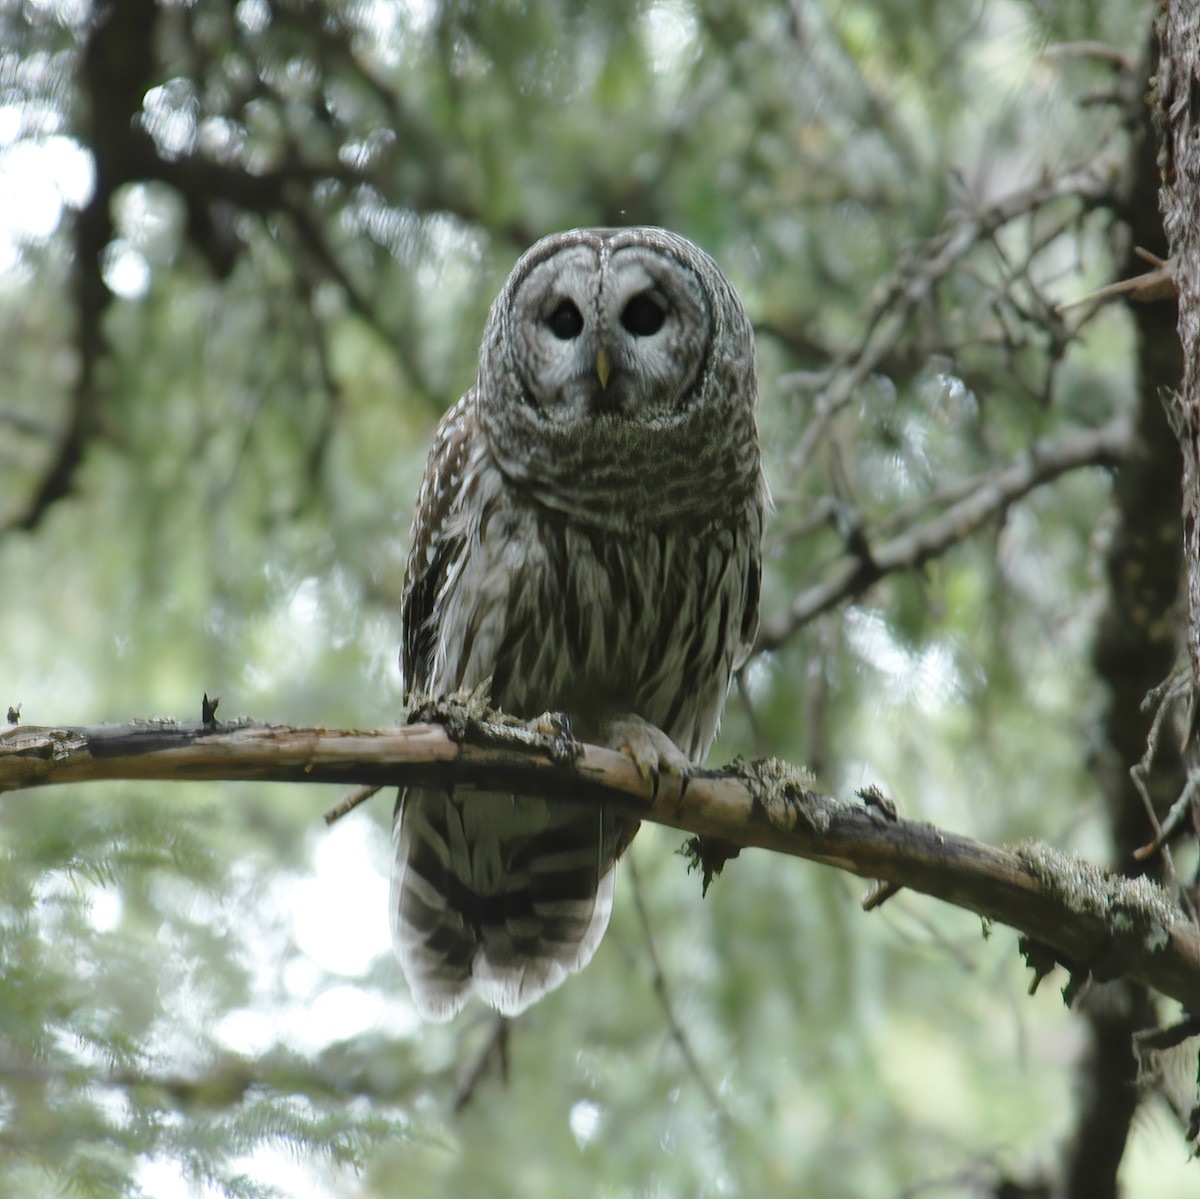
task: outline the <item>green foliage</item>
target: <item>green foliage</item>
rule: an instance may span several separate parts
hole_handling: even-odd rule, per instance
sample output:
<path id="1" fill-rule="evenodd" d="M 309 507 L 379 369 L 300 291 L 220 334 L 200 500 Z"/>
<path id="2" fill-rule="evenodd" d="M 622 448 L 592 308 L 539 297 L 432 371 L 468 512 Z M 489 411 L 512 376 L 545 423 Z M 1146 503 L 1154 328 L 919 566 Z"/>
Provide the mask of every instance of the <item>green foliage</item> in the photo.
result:
<path id="1" fill-rule="evenodd" d="M 435 419 L 471 381 L 486 308 L 519 251 L 540 234 L 577 224 L 659 223 L 680 229 L 714 253 L 742 292 L 759 334 L 763 436 L 774 497 L 763 612 L 776 618 L 845 556 L 855 528 L 877 546 L 945 507 L 939 493 L 1014 461 L 1038 438 L 1057 439 L 1138 410 L 1138 336 L 1124 308 L 1056 310 L 1113 278 L 1124 248 L 1118 189 L 1046 199 L 953 247 L 955 234 L 1016 193 L 1101 163 L 1114 182 L 1128 161 L 1138 106 L 1088 102 L 1114 86 L 1111 62 L 1048 53 L 1058 41 L 1108 40 L 1127 54 L 1147 35 L 1145 5 L 967 2 L 739 4 L 720 0 L 497 3 L 150 3 L 155 58 L 115 72 L 146 71 L 142 113 L 101 122 L 94 8 L 65 1 L 0 11 L 0 177 L 54 209 L 37 181 L 58 171 L 62 219 L 16 210 L 0 237 L 0 630 L 0 708 L 21 701 L 27 723 L 84 723 L 166 713 L 195 719 L 203 691 L 222 697 L 221 715 L 346 727 L 388 725 L 401 711 L 398 610 L 409 516 Z M 857 911 L 857 886 L 831 871 L 745 852 L 703 900 L 666 830 L 644 829 L 634 849 L 654 950 L 623 878 L 611 932 L 593 964 L 512 1028 L 504 1079 L 490 1021 L 475 1011 L 450 1028 L 419 1027 L 386 946 L 387 797 L 325 834 L 317 817 L 328 796 L 270 787 L 94 786 L 0 801 L 0 1192 L 6 1195 L 797 1195 L 980 1194 L 1046 1174 L 1071 1131 L 1079 1026 L 1047 987 L 1031 1000 L 1012 934 L 903 893 L 870 918 Z M 1106 696 L 1091 658 L 1114 514 L 1110 473 L 1094 466 L 1051 480 L 918 569 L 889 574 L 755 658 L 733 695 L 714 761 L 766 753 L 815 767 L 819 789 L 845 796 L 876 780 L 906 811 L 994 841 L 1036 837 L 1103 859 L 1109 830 L 1093 773 Z M 83 148 L 112 187 L 104 302 L 91 314 L 75 300 L 91 264 L 74 240 L 90 193 L 76 178 Z M 1176 1129 L 1148 1120 L 1137 1126 L 1126 1181 L 1163 1199 L 1194 1192 Z M 29 518 L 31 500 L 80 412 L 86 437 L 69 493 Z M 822 394 L 880 345 L 807 453 Z M 104 342 L 83 390 L 90 321 Z M 126 129 L 145 129 L 153 154 L 125 145 Z M 935 280 L 906 308 L 906 287 Z"/>

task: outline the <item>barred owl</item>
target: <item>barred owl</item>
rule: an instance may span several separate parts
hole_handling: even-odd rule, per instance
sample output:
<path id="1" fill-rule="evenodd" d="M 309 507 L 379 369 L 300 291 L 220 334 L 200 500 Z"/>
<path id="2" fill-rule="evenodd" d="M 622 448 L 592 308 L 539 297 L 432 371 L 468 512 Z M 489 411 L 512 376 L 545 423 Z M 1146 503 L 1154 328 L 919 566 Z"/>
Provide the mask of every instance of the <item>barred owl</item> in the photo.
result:
<path id="1" fill-rule="evenodd" d="M 752 330 L 736 292 L 710 256 L 676 233 L 646 227 L 573 230 L 545 238 L 520 258 L 491 309 L 481 348 L 478 380 L 440 423 L 417 503 L 404 593 L 402 667 L 410 703 L 490 681 L 493 703 L 527 719 L 548 710 L 568 713 L 578 738 L 622 749 L 644 770 L 681 771 L 702 759 L 714 737 L 732 673 L 745 657 L 758 621 L 761 532 L 766 498 L 755 419 L 756 391 Z M 451 1018 L 474 992 L 505 1014 L 518 1013 L 590 961 L 609 922 L 617 860 L 636 832 L 637 822 L 604 810 L 519 796 L 408 789 L 397 803 L 390 912 L 393 941 L 420 1013 L 433 1021 Z"/>

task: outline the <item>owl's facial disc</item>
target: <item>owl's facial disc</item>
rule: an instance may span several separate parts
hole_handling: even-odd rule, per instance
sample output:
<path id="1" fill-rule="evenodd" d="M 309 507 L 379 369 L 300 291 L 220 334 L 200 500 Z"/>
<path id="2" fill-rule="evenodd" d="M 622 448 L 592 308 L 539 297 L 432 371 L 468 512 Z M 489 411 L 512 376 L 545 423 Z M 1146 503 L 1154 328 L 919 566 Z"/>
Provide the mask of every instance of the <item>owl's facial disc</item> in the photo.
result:
<path id="1" fill-rule="evenodd" d="M 661 427 L 681 417 L 707 357 L 711 320 L 705 291 L 693 271 L 666 253 L 642 245 L 619 247 L 608 256 L 590 244 L 572 247 L 533 267 L 516 296 L 516 333 L 524 342 L 522 375 L 527 399 L 548 423 L 562 427 L 616 421 Z"/>

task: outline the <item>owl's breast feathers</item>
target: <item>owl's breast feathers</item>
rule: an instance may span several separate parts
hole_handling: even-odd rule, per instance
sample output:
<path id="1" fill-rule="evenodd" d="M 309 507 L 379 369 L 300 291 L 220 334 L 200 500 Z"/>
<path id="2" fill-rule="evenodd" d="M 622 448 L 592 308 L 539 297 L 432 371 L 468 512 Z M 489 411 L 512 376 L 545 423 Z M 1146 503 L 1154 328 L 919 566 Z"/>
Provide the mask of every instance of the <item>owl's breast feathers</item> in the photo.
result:
<path id="1" fill-rule="evenodd" d="M 615 528 L 611 509 L 595 520 L 544 504 L 534 492 L 513 485 L 493 462 L 483 438 L 471 435 L 470 392 L 443 420 L 422 489 L 406 584 L 403 663 L 406 690 L 428 697 L 492 679 L 492 701 L 511 714 L 532 716 L 546 710 L 565 710 L 575 718 L 580 735 L 595 734 L 605 720 L 632 712 L 663 729 L 693 760 L 702 757 L 713 737 L 731 674 L 743 660 L 757 629 L 763 499 L 758 479 L 742 502 L 693 521 L 634 509 Z"/>

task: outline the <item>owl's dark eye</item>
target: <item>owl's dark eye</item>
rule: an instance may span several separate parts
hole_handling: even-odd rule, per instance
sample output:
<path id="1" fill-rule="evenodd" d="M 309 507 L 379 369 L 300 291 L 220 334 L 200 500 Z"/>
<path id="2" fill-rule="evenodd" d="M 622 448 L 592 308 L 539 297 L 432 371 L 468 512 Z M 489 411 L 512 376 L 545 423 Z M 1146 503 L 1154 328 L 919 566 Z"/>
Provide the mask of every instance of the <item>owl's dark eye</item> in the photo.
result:
<path id="1" fill-rule="evenodd" d="M 621 314 L 620 321 L 623 327 L 631 334 L 641 337 L 650 336 L 658 332 L 665 322 L 666 312 L 663 306 L 647 292 L 636 294 L 628 303 Z"/>
<path id="2" fill-rule="evenodd" d="M 562 299 L 550 314 L 547 320 L 547 324 L 554 335 L 561 340 L 571 340 L 578 336 L 583 328 L 583 318 L 577 306 L 568 299 Z"/>

